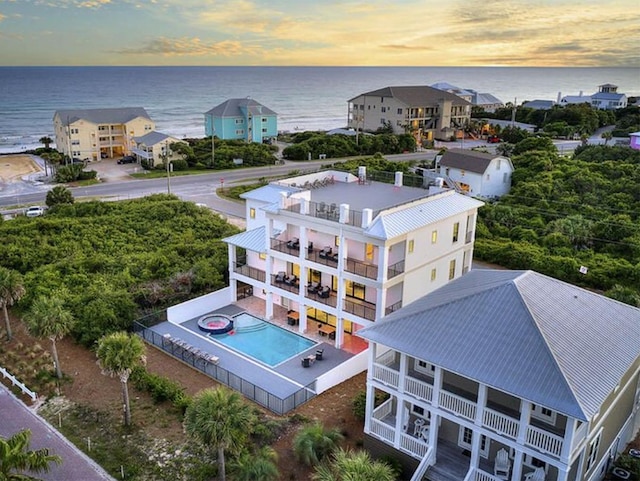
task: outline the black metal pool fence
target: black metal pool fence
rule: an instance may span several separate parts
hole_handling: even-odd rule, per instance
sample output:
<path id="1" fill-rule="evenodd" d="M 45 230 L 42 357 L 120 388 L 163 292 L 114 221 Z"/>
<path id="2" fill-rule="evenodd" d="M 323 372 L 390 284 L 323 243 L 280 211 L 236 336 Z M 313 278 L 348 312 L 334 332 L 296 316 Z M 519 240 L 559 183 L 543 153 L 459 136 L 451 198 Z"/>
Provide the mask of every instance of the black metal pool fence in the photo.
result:
<path id="1" fill-rule="evenodd" d="M 174 357 L 189 365 L 215 380 L 239 392 L 249 399 L 279 415 L 283 415 L 312 399 L 316 395 L 311 388 L 312 384 L 301 388 L 293 394 L 285 398 L 281 398 L 229 371 L 218 365 L 214 356 L 201 355 L 198 351 L 172 342 L 168 342 L 166 337 L 150 328 L 167 320 L 165 310 L 141 318 L 133 322 L 133 331 L 144 340 Z"/>

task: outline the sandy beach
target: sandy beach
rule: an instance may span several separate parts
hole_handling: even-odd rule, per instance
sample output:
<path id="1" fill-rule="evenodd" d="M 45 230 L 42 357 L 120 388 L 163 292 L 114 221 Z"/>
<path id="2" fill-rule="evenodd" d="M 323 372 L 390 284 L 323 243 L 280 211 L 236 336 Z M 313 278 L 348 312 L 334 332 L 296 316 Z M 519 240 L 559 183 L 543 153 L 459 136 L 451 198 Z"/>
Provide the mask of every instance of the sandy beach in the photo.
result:
<path id="1" fill-rule="evenodd" d="M 39 165 L 34 161 L 30 155 L 24 154 L 17 154 L 13 155 L 8 155 L 0 156 L 0 182 L 5 183 L 10 183 L 20 181 L 23 176 L 43 171 L 42 170 Z"/>

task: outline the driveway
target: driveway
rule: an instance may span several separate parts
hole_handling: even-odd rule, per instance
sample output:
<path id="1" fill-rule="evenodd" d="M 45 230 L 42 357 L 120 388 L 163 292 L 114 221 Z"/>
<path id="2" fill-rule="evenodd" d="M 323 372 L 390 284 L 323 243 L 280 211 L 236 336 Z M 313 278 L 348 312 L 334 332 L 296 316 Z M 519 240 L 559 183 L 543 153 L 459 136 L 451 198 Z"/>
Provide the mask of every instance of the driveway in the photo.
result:
<path id="1" fill-rule="evenodd" d="M 65 438 L 54 428 L 12 394 L 4 385 L 0 384 L 0 436 L 7 438 L 26 428 L 30 429 L 32 433 L 30 450 L 48 448 L 51 454 L 59 455 L 64 461 L 59 465 L 51 464 L 51 470 L 47 473 L 37 475 L 38 479 L 49 481 L 115 481 L 112 477 Z"/>

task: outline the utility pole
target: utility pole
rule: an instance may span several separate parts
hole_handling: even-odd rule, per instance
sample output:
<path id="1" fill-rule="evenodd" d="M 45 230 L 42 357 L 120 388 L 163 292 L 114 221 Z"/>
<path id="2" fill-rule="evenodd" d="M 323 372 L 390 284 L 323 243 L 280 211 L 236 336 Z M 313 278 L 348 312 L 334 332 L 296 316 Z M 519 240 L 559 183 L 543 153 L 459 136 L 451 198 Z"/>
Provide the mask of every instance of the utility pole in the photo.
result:
<path id="1" fill-rule="evenodd" d="M 211 165 L 213 168 L 215 161 L 215 140 L 214 142 L 215 137 L 215 133 L 212 125 L 212 136 L 211 134 L 212 140 L 212 161 Z"/>
<path id="2" fill-rule="evenodd" d="M 162 153 L 163 159 L 167 173 L 167 189 L 169 196 L 171 193 L 170 178 L 170 174 L 172 169 L 172 165 L 170 160 L 168 158 L 168 145 L 166 141 L 165 144 L 162 150 Z"/>

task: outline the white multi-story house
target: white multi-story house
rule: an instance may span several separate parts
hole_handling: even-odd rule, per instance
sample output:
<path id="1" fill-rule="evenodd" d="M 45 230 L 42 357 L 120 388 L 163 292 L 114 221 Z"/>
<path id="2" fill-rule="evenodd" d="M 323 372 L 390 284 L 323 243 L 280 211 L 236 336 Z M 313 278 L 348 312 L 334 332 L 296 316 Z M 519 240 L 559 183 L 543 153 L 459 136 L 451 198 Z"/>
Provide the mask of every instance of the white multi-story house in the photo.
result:
<path id="1" fill-rule="evenodd" d="M 60 110 L 56 111 L 53 118 L 55 142 L 58 151 L 69 157 L 92 160 L 98 160 L 105 157 L 111 158 L 130 154 L 132 149 L 135 145 L 134 137 L 142 136 L 154 130 L 156 125 L 150 118 L 144 108 L 138 107 L 118 108 L 75 110 Z"/>
<path id="2" fill-rule="evenodd" d="M 591 95 L 591 103 L 592 107 L 605 110 L 625 108 L 627 105 L 627 97 L 625 94 L 617 92 L 618 86 L 611 84 L 604 84 L 599 86 L 599 91 Z"/>
<path id="3" fill-rule="evenodd" d="M 462 133 L 464 127 L 469 124 L 471 113 L 471 103 L 452 93 L 427 86 L 392 86 L 364 93 L 348 101 L 348 127 L 358 131 L 375 131 L 380 128 L 391 127 L 395 134 L 412 133 L 418 141 L 439 139 L 445 140 Z"/>
<path id="4" fill-rule="evenodd" d="M 137 162 L 145 161 L 149 167 L 153 167 L 154 165 L 178 159 L 182 159 L 183 155 L 171 149 L 172 144 L 180 143 L 187 144 L 184 140 L 179 139 L 157 131 L 153 131 L 140 137 L 134 137 L 135 147 L 131 149 L 131 153 L 136 156 Z"/>
<path id="5" fill-rule="evenodd" d="M 373 181 L 361 166 L 357 175 L 338 171 L 319 172 L 271 183 L 245 194 L 247 227 L 245 232 L 223 239 L 229 246 L 230 286 L 237 296 L 249 293 L 264 300 L 267 320 L 273 317 L 274 306 L 283 306 L 290 311 L 290 323 L 302 333 L 309 331 L 324 334 L 340 348 L 362 327 L 372 325 L 376 320 L 467 272 L 471 266 L 477 211 L 482 202 L 455 192 L 404 186 L 402 173 L 389 173 L 390 183 Z"/>
<path id="6" fill-rule="evenodd" d="M 400 458 L 415 480 L 423 479 L 461 481 L 600 481 L 617 455 L 622 452 L 640 425 L 640 309 L 531 271 L 476 270 L 415 301 L 358 333 L 369 342 L 365 436 L 365 446 L 377 454 L 391 454 Z"/>
<path id="7" fill-rule="evenodd" d="M 461 149 L 449 149 L 442 156 L 438 162 L 439 172 L 447 181 L 457 185 L 459 189 L 472 196 L 488 198 L 499 197 L 508 193 L 511 187 L 511 177 L 514 169 L 511 160 L 507 157 L 477 151 Z"/>

